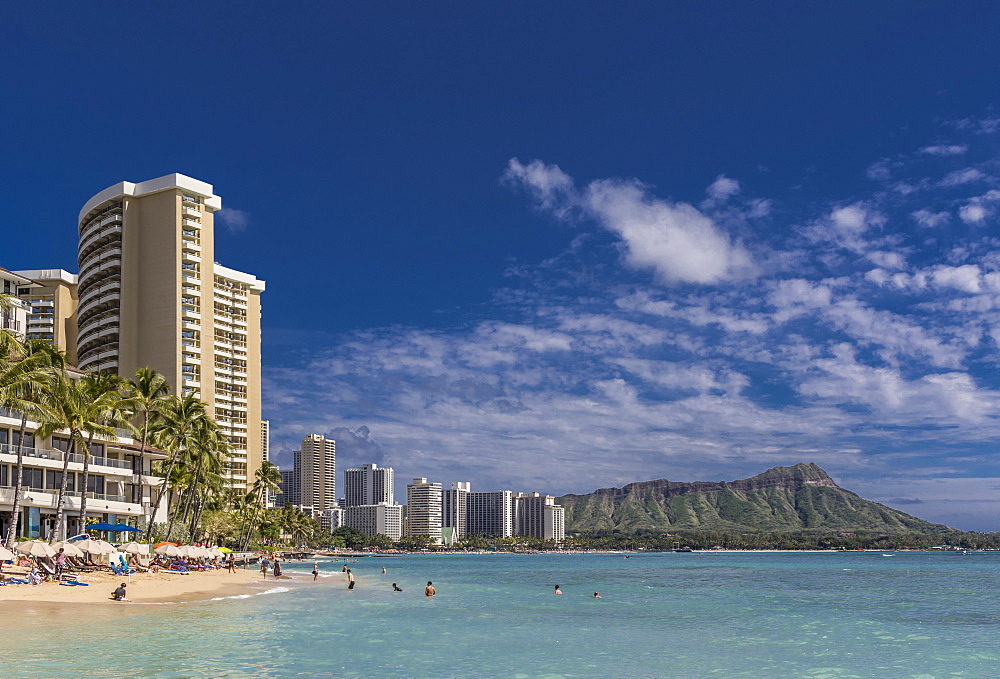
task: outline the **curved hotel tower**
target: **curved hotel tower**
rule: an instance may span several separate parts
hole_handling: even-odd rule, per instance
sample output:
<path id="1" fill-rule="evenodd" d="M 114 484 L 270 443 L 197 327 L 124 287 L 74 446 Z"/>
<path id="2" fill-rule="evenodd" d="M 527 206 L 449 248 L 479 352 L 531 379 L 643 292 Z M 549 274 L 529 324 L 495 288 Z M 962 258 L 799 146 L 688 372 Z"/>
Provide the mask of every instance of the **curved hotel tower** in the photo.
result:
<path id="1" fill-rule="evenodd" d="M 163 374 L 177 394 L 197 393 L 221 427 L 226 431 L 235 450 L 226 467 L 230 486 L 244 491 L 262 460 L 260 385 L 260 296 L 265 284 L 252 275 L 225 268 L 214 261 L 214 213 L 221 208 L 221 198 L 213 194 L 213 186 L 178 173 L 139 183 L 121 182 L 93 196 L 79 213 L 77 339 L 77 363 L 80 369 L 107 372 L 129 377 L 146 365 Z"/>

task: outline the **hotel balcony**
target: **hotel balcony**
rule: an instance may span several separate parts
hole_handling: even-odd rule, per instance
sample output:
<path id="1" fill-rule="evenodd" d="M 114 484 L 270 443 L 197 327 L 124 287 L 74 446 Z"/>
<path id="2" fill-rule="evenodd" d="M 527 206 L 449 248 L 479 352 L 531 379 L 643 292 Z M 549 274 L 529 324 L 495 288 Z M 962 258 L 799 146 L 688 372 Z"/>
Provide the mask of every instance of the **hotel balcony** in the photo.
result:
<path id="1" fill-rule="evenodd" d="M 113 513 L 121 515 L 138 516 L 144 514 L 143 503 L 135 503 L 127 501 L 126 496 L 100 493 L 87 493 L 88 500 L 87 505 L 88 511 Z M 48 489 L 42 490 L 22 487 L 21 504 L 25 506 L 56 509 L 58 502 L 58 489 Z M 78 512 L 81 506 L 81 493 L 74 491 L 67 491 L 64 498 L 64 511 L 69 513 Z M 0 490 L 0 505 L 12 505 L 14 500 L 14 486 L 2 486 Z"/>

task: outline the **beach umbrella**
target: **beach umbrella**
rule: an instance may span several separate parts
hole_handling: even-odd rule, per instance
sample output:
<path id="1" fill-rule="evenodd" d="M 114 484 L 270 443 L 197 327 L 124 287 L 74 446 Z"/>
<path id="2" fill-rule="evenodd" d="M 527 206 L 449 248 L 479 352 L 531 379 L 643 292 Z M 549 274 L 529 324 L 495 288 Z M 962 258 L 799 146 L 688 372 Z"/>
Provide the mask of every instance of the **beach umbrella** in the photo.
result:
<path id="1" fill-rule="evenodd" d="M 38 557 L 42 556 L 49 557 L 54 556 L 57 552 L 48 544 L 39 540 L 16 543 L 15 548 L 19 553 Z"/>
<path id="2" fill-rule="evenodd" d="M 164 555 L 171 557 L 177 557 L 181 555 L 178 547 L 171 543 L 165 543 L 167 544 L 162 544 L 154 548 L 154 552 L 157 554 Z"/>
<path id="3" fill-rule="evenodd" d="M 223 556 L 223 552 L 217 547 L 213 547 L 208 550 L 209 554 L 212 558 L 219 558 Z"/>
<path id="4" fill-rule="evenodd" d="M 83 557 L 84 553 L 78 546 L 79 543 L 61 542 L 56 542 L 51 545 L 57 552 L 61 547 L 67 556 L 78 557 Z"/>
<path id="5" fill-rule="evenodd" d="M 117 526 L 104 522 L 93 524 L 85 526 L 85 530 L 90 530 L 109 531 L 118 530 Z"/>
<path id="6" fill-rule="evenodd" d="M 120 532 L 140 532 L 140 529 L 124 524 L 117 524 L 112 526 L 109 530 Z"/>
<path id="7" fill-rule="evenodd" d="M 0 544 L 0 561 L 13 560 L 17 558 L 15 554 L 4 547 Z"/>
<path id="8" fill-rule="evenodd" d="M 200 548 L 196 546 L 190 545 L 185 546 L 178 548 L 180 555 L 186 558 L 196 558 L 201 556 Z"/>
<path id="9" fill-rule="evenodd" d="M 229 548 L 225 547 L 216 547 L 217 550 L 225 554 L 231 553 L 233 551 Z"/>
<path id="10" fill-rule="evenodd" d="M 120 547 L 120 551 L 132 554 L 139 554 L 148 555 L 150 552 L 150 546 L 147 544 L 142 544 L 132 541 Z"/>
<path id="11" fill-rule="evenodd" d="M 94 555 L 108 555 L 116 551 L 118 551 L 109 543 L 102 540 L 87 540 L 78 544 L 78 547 L 82 550 Z"/>

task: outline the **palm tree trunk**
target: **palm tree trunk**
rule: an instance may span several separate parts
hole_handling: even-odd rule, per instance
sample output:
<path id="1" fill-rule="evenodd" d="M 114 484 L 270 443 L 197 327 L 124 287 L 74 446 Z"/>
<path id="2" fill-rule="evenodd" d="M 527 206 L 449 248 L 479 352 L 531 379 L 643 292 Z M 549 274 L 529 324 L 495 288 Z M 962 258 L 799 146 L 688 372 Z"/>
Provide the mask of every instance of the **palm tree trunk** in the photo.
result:
<path id="1" fill-rule="evenodd" d="M 50 537 L 49 542 L 55 542 L 57 538 L 62 532 L 62 522 L 64 514 L 64 506 L 65 496 L 68 478 L 68 466 L 71 456 L 74 454 L 76 442 L 76 432 L 70 430 L 70 446 L 68 452 L 64 453 L 64 462 L 61 479 L 60 489 L 57 501 L 55 524 L 55 529 Z M 62 535 L 59 539 L 65 539 L 66 535 Z"/>
<path id="2" fill-rule="evenodd" d="M 89 461 L 90 457 L 89 450 L 95 434 L 91 433 L 88 439 L 87 449 L 84 454 L 84 462 L 82 482 L 81 503 L 79 515 L 79 521 L 81 526 L 86 525 L 85 521 L 87 502 L 87 495 L 89 471 Z"/>
<path id="3" fill-rule="evenodd" d="M 23 479 L 23 446 L 27 423 L 27 415 L 23 413 L 19 433 L 17 453 L 16 471 L 15 475 L 16 479 L 12 510 L 11 521 L 6 538 L 6 543 L 8 548 L 12 548 L 17 536 L 21 498 Z"/>
<path id="4" fill-rule="evenodd" d="M 146 541 L 149 542 L 151 538 L 154 523 L 153 522 L 165 493 L 166 493 L 167 486 L 178 456 L 178 452 L 174 452 L 171 456 L 169 464 L 161 486 L 154 504 L 151 511 L 149 524 L 147 528 Z"/>
<path id="5" fill-rule="evenodd" d="M 257 515 L 259 510 L 259 506 L 255 505 L 247 530 L 246 536 L 242 547 L 242 551 L 246 551 L 248 549 L 254 527 L 257 521 Z"/>

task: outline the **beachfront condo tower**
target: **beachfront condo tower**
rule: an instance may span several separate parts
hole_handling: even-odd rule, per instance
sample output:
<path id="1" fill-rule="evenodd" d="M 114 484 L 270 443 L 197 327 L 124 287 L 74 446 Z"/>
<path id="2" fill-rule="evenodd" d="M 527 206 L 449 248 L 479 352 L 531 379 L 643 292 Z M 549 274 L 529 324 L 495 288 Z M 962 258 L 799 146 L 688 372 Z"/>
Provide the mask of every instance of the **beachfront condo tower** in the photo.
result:
<path id="1" fill-rule="evenodd" d="M 513 536 L 515 531 L 515 508 L 513 491 L 470 492 L 467 498 L 467 513 L 466 534 L 505 538 Z"/>
<path id="2" fill-rule="evenodd" d="M 214 245 L 214 215 L 223 205 L 210 184 L 177 173 L 138 183 L 120 182 L 89 198 L 79 213 L 76 362 L 81 370 L 110 372 L 129 378 L 146 365 L 163 374 L 178 395 L 194 393 L 209 406 L 209 411 L 228 436 L 233 448 L 223 473 L 230 488 L 245 492 L 262 460 L 260 427 L 261 417 L 260 297 L 265 285 L 257 277 L 218 265 Z"/>
<path id="3" fill-rule="evenodd" d="M 442 514 L 442 487 L 440 483 L 429 483 L 426 478 L 414 478 L 412 483 L 407 484 L 407 511 L 405 532 L 407 536 L 412 537 L 424 536 L 430 539 L 431 544 L 440 544 L 441 540 Z"/>
<path id="4" fill-rule="evenodd" d="M 466 536 L 467 532 L 466 526 L 467 522 L 467 501 L 472 485 L 468 482 L 452 482 L 451 488 L 442 490 L 442 527 L 447 545 Z"/>
<path id="5" fill-rule="evenodd" d="M 307 435 L 301 442 L 300 450 L 293 453 L 295 469 L 295 477 L 298 481 L 298 505 L 311 508 L 311 512 L 320 512 L 337 506 L 336 485 L 336 442 L 318 434 Z"/>
<path id="6" fill-rule="evenodd" d="M 28 270 L 15 272 L 32 280 L 35 286 L 18 289 L 18 297 L 27 304 L 27 316 L 26 339 L 35 339 L 48 341 L 61 351 L 65 352 L 69 361 L 75 363 L 76 350 L 77 322 L 76 312 L 77 306 L 77 275 L 61 269 L 50 269 L 46 270 Z"/>
<path id="7" fill-rule="evenodd" d="M 366 464 L 360 467 L 345 470 L 344 499 L 344 507 L 365 505 L 394 504 L 394 472 L 392 468 L 380 468 L 374 464 Z"/>
<path id="8" fill-rule="evenodd" d="M 562 541 L 565 535 L 564 507 L 555 504 L 554 496 L 543 495 L 535 492 L 530 494 L 524 493 L 518 493 L 515 498 L 515 505 L 517 534 L 547 540 Z"/>

